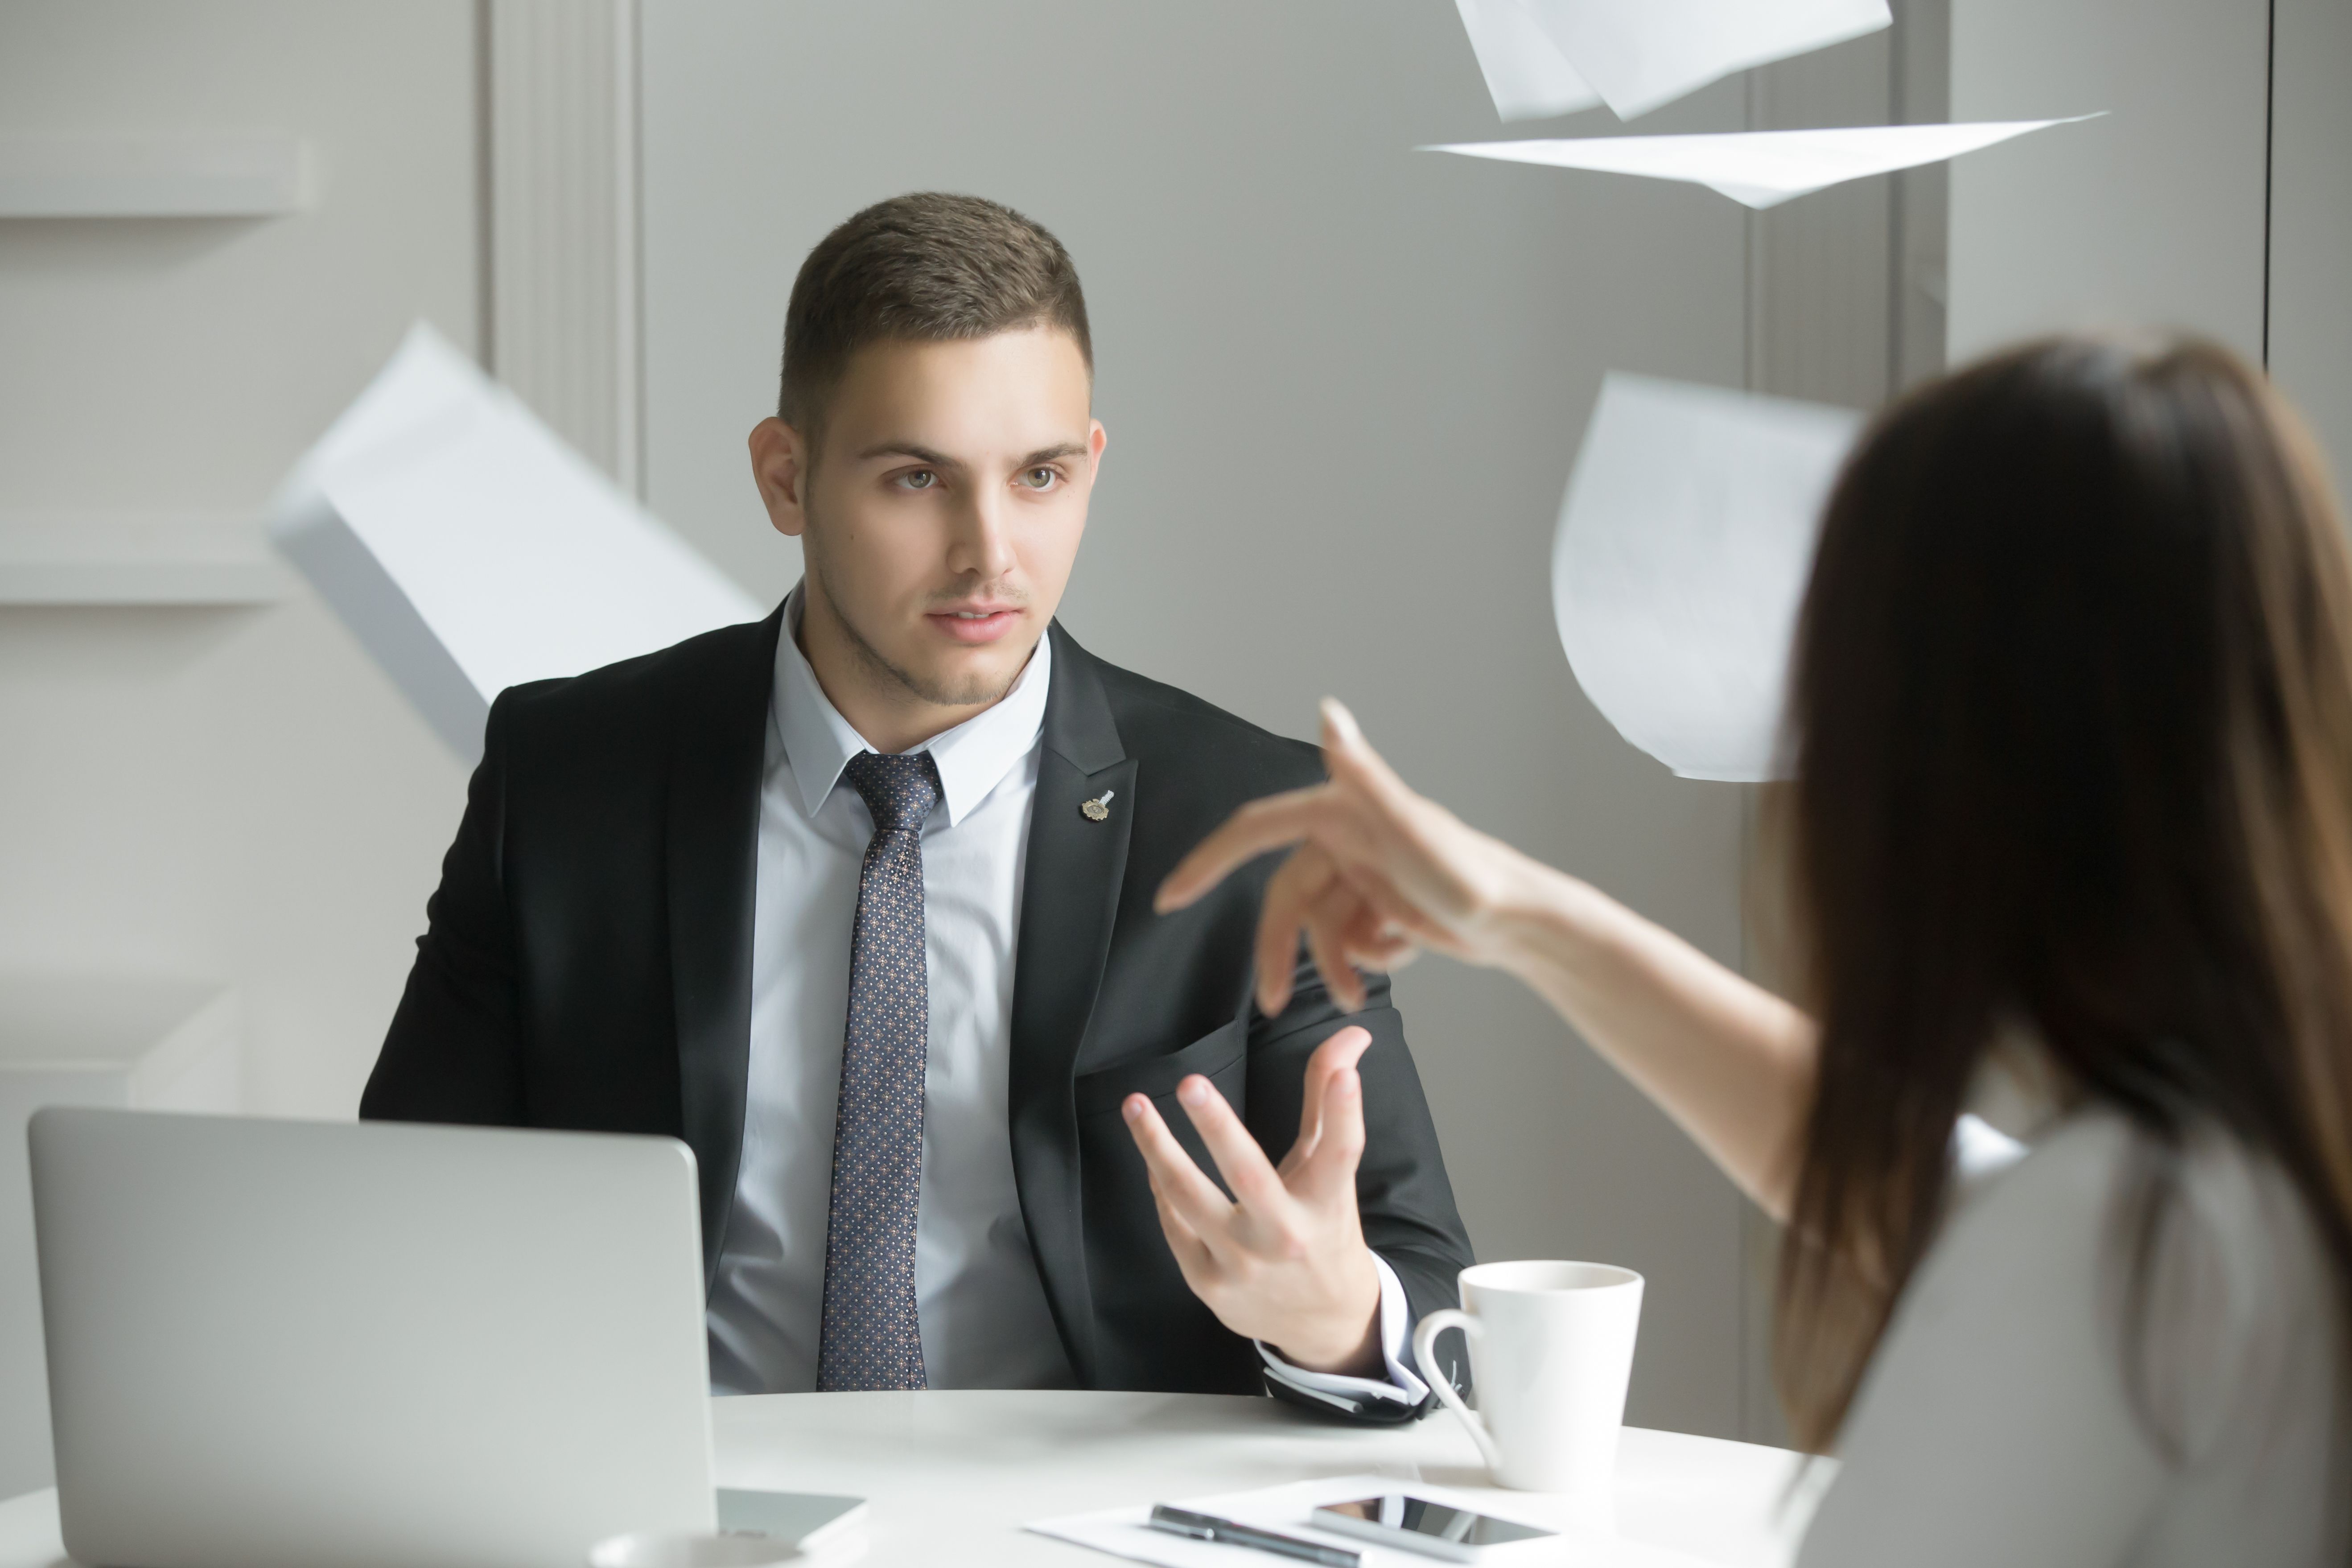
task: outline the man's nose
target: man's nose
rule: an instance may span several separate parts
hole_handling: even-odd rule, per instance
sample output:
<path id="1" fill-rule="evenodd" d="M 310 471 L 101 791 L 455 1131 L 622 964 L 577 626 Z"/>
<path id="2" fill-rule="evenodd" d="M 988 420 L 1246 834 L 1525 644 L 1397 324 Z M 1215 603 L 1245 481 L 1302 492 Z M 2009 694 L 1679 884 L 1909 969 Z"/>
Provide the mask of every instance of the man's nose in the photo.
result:
<path id="1" fill-rule="evenodd" d="M 1008 574 L 1016 563 L 1010 534 L 1011 499 L 1001 486 L 982 486 L 973 494 L 966 506 L 960 508 L 948 565 L 959 574 L 976 574 L 986 582 Z"/>

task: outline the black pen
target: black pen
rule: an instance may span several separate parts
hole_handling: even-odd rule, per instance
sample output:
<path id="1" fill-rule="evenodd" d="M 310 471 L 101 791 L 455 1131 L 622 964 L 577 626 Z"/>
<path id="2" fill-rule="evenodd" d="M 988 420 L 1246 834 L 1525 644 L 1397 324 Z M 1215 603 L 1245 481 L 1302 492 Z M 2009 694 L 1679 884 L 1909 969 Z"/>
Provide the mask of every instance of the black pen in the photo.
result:
<path id="1" fill-rule="evenodd" d="M 1323 1565 L 1327 1568 L 1359 1568 L 1361 1554 L 1354 1550 L 1328 1546 L 1210 1515 L 1161 1504 L 1154 1507 L 1149 1522 L 1151 1527 L 1191 1538 L 1241 1546 Z"/>

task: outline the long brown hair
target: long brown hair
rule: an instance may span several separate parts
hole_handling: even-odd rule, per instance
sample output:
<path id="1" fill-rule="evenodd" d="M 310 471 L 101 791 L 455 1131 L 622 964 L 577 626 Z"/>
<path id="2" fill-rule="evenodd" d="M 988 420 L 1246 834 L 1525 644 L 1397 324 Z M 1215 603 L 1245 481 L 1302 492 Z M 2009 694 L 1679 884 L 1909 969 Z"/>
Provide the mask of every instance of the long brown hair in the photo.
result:
<path id="1" fill-rule="evenodd" d="M 2068 338 L 2021 346 L 1929 385 L 1884 413 L 1849 461 L 1829 505 L 1797 637 L 1788 712 L 1794 781 L 1780 803 L 1794 931 L 1822 1048 L 1780 1275 L 1776 1356 L 1783 1397 L 1800 1440 L 1824 1448 L 1842 1424 L 1864 1365 L 1947 1207 L 1951 1131 L 1979 1063 L 2006 1030 L 2027 1031 L 2080 1100 L 2116 1108 L 2165 1147 L 2208 1118 L 2281 1169 L 2305 1199 L 2340 1288 L 2352 1291 L 2352 569 L 2315 449 L 2257 372 L 2212 343 Z"/>

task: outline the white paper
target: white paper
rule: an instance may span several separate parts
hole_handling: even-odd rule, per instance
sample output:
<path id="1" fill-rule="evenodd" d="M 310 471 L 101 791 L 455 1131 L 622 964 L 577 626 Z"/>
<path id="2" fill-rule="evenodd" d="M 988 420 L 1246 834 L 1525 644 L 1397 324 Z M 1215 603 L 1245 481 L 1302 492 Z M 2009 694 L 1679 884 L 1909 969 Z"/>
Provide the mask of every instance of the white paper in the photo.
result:
<path id="1" fill-rule="evenodd" d="M 418 323 L 375 380 L 297 466 L 271 510 L 270 534 L 445 740 L 469 763 L 478 759 L 488 703 L 509 685 L 551 677 L 573 675 L 762 614 L 761 605 L 544 427 L 529 410 L 426 325 Z"/>
<path id="2" fill-rule="evenodd" d="M 1525 0 L 1456 0 L 1457 7 L 1499 118 L 1506 121 L 1553 117 L 1596 105 L 1602 100 L 1568 61 Z"/>
<path id="3" fill-rule="evenodd" d="M 2062 120 L 1844 128 L 1643 137 L 1616 137 L 1445 144 L 1419 149 L 1495 160 L 1625 174 L 1701 184 L 1752 208 L 1762 209 L 1843 181 L 1941 161 L 2047 127 L 2097 117 L 2087 115 Z"/>
<path id="4" fill-rule="evenodd" d="M 1684 777 L 1754 782 L 1773 776 L 1790 647 L 1825 500 L 1864 417 L 1850 410 L 1613 373 L 1606 378 L 1563 501 L 1553 553 L 1554 607 L 1561 642 L 1581 688 L 1626 740 Z"/>
<path id="5" fill-rule="evenodd" d="M 1423 1554 L 1384 1548 L 1356 1537 L 1321 1531 L 1309 1522 L 1313 1508 L 1321 1504 L 1401 1490 L 1444 1503 L 1559 1531 L 1558 1539 L 1492 1550 L 1496 1564 L 1576 1563 L 1581 1568 L 1701 1568 L 1696 1558 L 1579 1526 L 1562 1517 L 1568 1508 L 1562 1500 L 1538 1494 L 1468 1491 L 1376 1474 L 1355 1474 L 1202 1498 L 1169 1500 L 1184 1508 L 1361 1552 L 1361 1568 L 1431 1568 L 1433 1560 Z M 1027 1531 L 1163 1568 L 1243 1568 L 1249 1563 L 1276 1564 L 1285 1560 L 1230 1545 L 1192 1540 L 1150 1527 L 1150 1503 L 1141 1504 L 1031 1522 Z"/>
<path id="6" fill-rule="evenodd" d="M 1632 119 L 1738 70 L 1806 52 L 1886 27 L 1892 21 L 1886 0 L 1527 0 L 1531 12 L 1565 57 L 1621 119 Z"/>

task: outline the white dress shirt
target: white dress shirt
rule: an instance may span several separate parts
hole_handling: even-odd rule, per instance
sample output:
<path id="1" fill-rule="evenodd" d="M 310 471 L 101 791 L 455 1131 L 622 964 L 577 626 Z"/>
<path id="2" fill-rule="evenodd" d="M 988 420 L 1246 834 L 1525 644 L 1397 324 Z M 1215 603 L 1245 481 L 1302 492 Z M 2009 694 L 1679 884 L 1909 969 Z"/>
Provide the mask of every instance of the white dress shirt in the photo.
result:
<path id="1" fill-rule="evenodd" d="M 931 1387 L 1072 1387 L 1076 1380 L 1051 1315 L 1020 1211 L 1009 1138 L 1008 1095 L 1013 995 L 1025 852 L 1053 658 L 1047 637 L 1003 700 L 915 749 L 933 754 L 942 795 L 922 830 L 929 1015 L 915 1282 L 928 1382 Z M 714 1393 L 807 1392 L 815 1386 L 835 1126 L 859 873 L 873 826 L 863 799 L 838 781 L 849 759 L 871 748 L 828 700 L 796 643 L 802 601 L 795 590 L 779 642 L 764 759 L 758 833 L 750 1051 L 740 1180 L 708 1312 Z M 1382 1335 L 1391 1382 L 1305 1373 L 1263 1350 L 1270 1370 L 1297 1387 L 1337 1400 L 1420 1398 L 1426 1390 L 1399 1361 L 1408 1321 L 1402 1285 L 1375 1255 L 1382 1286 Z"/>

